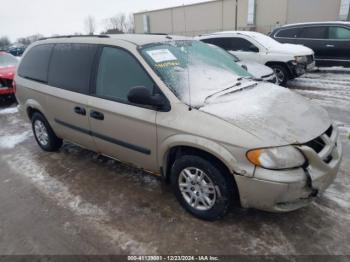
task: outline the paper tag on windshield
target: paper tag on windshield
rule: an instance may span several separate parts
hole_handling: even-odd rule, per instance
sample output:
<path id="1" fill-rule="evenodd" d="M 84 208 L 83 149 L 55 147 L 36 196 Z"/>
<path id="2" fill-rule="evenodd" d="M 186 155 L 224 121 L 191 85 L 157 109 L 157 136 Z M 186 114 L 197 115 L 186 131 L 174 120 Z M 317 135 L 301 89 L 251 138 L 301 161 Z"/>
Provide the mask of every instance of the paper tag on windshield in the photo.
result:
<path id="1" fill-rule="evenodd" d="M 177 58 L 167 49 L 157 49 L 159 50 L 155 50 L 147 51 L 148 55 L 157 63 L 161 63 L 161 62 L 177 60 Z"/>

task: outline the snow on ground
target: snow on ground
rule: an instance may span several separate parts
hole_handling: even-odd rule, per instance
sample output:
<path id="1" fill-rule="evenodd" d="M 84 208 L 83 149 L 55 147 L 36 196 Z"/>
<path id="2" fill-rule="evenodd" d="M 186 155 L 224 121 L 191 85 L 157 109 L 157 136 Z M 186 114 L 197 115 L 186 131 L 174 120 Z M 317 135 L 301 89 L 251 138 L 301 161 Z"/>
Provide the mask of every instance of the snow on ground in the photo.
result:
<path id="1" fill-rule="evenodd" d="M 8 135 L 0 136 L 0 148 L 5 149 L 12 149 L 17 145 L 23 142 L 28 138 L 32 136 L 32 134 L 31 130 L 27 131 L 26 131 L 21 134 Z"/>
<path id="2" fill-rule="evenodd" d="M 0 115 L 4 115 L 11 114 L 19 112 L 18 111 L 17 107 L 8 107 L 10 108 L 0 109 Z"/>
<path id="3" fill-rule="evenodd" d="M 107 211 L 85 200 L 78 195 L 72 194 L 67 187 L 61 182 L 48 174 L 42 161 L 40 163 L 33 159 L 29 150 L 23 147 L 20 154 L 13 155 L 9 154 L 0 156 L 0 157 L 6 161 L 14 173 L 25 177 L 31 180 L 36 187 L 45 194 L 56 201 L 61 206 L 70 210 L 75 214 L 84 219 L 89 221 L 89 225 L 102 234 L 109 237 L 110 240 L 127 252 L 133 254 L 138 255 L 151 253 L 152 254 L 156 253 L 157 249 L 150 243 L 144 243 L 134 239 L 132 235 L 117 228 L 110 224 L 111 218 Z"/>
<path id="4" fill-rule="evenodd" d="M 332 68 L 323 68 L 306 74 L 289 82 L 288 87 L 309 98 L 321 105 L 329 109 L 329 108 L 339 110 L 348 111 L 350 107 L 350 68 L 343 68 L 336 67 Z"/>

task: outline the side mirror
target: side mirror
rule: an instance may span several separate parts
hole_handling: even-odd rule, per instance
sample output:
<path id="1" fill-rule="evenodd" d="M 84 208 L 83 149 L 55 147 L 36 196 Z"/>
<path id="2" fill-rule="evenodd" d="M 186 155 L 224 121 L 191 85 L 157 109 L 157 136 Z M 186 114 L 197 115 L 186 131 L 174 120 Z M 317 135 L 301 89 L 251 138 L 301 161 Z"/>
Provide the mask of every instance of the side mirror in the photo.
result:
<path id="1" fill-rule="evenodd" d="M 252 45 L 250 46 L 249 47 L 249 51 L 252 52 L 258 53 L 259 51 L 259 50 L 256 46 Z"/>
<path id="2" fill-rule="evenodd" d="M 162 95 L 158 94 L 153 95 L 149 89 L 143 86 L 136 86 L 132 88 L 131 89 L 127 96 L 129 102 L 142 105 L 148 105 L 153 106 L 159 109 L 163 109 L 166 110 L 169 106 L 166 100 Z"/>

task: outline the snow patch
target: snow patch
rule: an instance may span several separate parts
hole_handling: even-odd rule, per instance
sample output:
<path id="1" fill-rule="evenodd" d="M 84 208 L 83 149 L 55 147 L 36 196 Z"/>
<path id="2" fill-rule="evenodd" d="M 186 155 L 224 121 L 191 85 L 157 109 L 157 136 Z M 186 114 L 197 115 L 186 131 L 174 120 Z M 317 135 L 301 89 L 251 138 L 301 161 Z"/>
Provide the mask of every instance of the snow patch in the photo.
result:
<path id="1" fill-rule="evenodd" d="M 30 131 L 26 131 L 21 134 L 11 135 L 0 136 L 0 148 L 7 149 L 12 149 L 17 145 L 23 142 L 32 135 L 32 132 Z"/>
<path id="2" fill-rule="evenodd" d="M 0 115 L 4 115 L 17 113 L 18 112 L 18 108 L 16 107 L 9 107 L 11 108 L 1 109 L 0 111 Z"/>
<path id="3" fill-rule="evenodd" d="M 112 240 L 113 243 L 128 253 L 137 255 L 152 254 L 156 254 L 157 248 L 150 243 L 145 243 L 135 240 L 133 236 L 114 227 L 108 224 L 111 219 L 107 212 L 95 205 L 84 200 L 79 196 L 74 196 L 63 183 L 52 177 L 48 174 L 43 166 L 33 159 L 31 152 L 24 148 L 21 152 L 21 154 L 1 155 L 0 157 L 8 164 L 15 174 L 21 175 L 31 180 L 36 187 L 42 192 L 57 202 L 59 206 L 69 209 L 75 214 L 88 220 L 89 227 L 94 227 L 98 232 Z"/>
<path id="4" fill-rule="evenodd" d="M 334 185 L 333 185 L 327 189 L 323 194 L 324 197 L 334 202 L 339 206 L 345 209 L 349 209 L 350 207 L 350 194 L 345 192 L 341 192 L 337 190 L 336 189 Z"/>

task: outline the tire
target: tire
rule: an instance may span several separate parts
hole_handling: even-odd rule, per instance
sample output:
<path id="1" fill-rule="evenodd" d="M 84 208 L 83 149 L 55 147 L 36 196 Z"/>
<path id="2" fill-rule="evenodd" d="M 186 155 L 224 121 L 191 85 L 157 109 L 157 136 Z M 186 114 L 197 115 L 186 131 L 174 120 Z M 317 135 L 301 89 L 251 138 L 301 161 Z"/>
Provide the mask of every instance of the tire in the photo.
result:
<path id="1" fill-rule="evenodd" d="M 38 144 L 44 151 L 51 152 L 57 151 L 62 145 L 63 141 L 55 135 L 54 131 L 53 131 L 48 122 L 42 114 L 40 113 L 35 112 L 32 117 L 31 119 L 32 123 L 32 128 L 34 136 Z"/>
<path id="2" fill-rule="evenodd" d="M 171 172 L 171 182 L 174 193 L 177 199 L 184 208 L 186 210 L 193 215 L 198 218 L 209 221 L 217 220 L 223 217 L 228 211 L 233 203 L 234 189 L 235 188 L 220 167 L 199 156 L 189 155 L 183 155 L 174 162 Z M 202 176 L 202 179 L 194 179 Z M 191 176 L 187 173 L 190 172 Z"/>
<path id="3" fill-rule="evenodd" d="M 289 79 L 289 73 L 286 67 L 282 65 L 271 65 L 271 67 L 276 75 L 278 80 L 279 85 L 283 86 L 285 87 Z"/>

